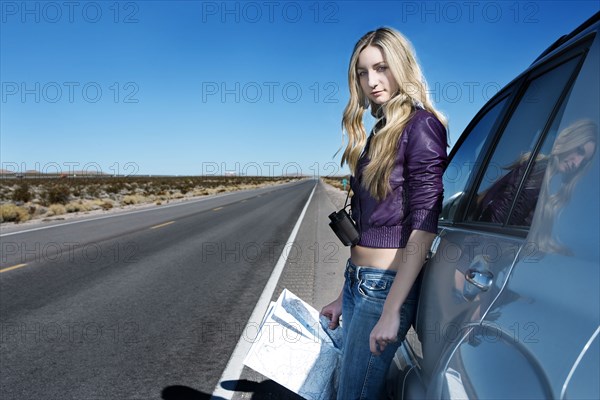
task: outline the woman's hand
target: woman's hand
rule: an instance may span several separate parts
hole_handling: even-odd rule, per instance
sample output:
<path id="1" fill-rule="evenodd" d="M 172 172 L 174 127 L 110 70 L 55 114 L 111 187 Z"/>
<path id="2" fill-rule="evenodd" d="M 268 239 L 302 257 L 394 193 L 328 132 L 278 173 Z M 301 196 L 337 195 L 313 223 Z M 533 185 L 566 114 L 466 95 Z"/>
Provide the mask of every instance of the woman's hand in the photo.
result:
<path id="1" fill-rule="evenodd" d="M 329 325 L 329 329 L 335 330 L 339 325 L 339 320 L 342 313 L 342 294 L 338 298 L 331 303 L 323 307 L 320 314 L 326 316 L 330 320 Z"/>
<path id="2" fill-rule="evenodd" d="M 369 340 L 370 352 L 375 355 L 380 355 L 388 344 L 398 341 L 398 333 L 400 326 L 400 320 L 401 308 L 417 277 L 426 259 L 427 252 L 431 247 L 436 234 L 429 232 L 415 229 L 411 233 L 406 248 L 413 245 L 415 249 L 423 249 L 419 252 L 408 252 L 404 253 L 405 249 L 399 250 L 402 261 L 402 265 L 398 269 L 392 285 L 385 301 L 381 317 L 371 332 Z"/>
<path id="3" fill-rule="evenodd" d="M 379 356 L 385 349 L 388 344 L 396 342 L 398 339 L 398 332 L 400 325 L 400 313 L 393 312 L 387 314 L 384 310 L 379 320 L 371 332 L 369 340 L 370 350 L 372 354 Z"/>

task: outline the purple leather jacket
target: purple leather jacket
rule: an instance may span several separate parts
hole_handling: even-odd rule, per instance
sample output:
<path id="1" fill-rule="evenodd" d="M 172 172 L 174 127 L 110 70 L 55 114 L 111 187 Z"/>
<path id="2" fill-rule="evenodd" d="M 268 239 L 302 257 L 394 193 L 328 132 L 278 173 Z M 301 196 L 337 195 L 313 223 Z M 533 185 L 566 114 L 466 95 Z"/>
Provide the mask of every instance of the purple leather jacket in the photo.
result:
<path id="1" fill-rule="evenodd" d="M 385 199 L 378 201 L 372 197 L 368 190 L 361 185 L 361 174 L 370 159 L 366 156 L 372 133 L 358 163 L 356 176 L 351 177 L 351 187 L 354 193 L 351 200 L 351 214 L 361 233 L 360 246 L 379 248 L 404 248 L 413 229 L 437 233 L 438 216 L 441 210 L 443 194 L 442 176 L 447 164 L 447 131 L 434 114 L 422 109 L 417 109 L 400 136 L 396 162 L 390 177 L 391 191 Z"/>

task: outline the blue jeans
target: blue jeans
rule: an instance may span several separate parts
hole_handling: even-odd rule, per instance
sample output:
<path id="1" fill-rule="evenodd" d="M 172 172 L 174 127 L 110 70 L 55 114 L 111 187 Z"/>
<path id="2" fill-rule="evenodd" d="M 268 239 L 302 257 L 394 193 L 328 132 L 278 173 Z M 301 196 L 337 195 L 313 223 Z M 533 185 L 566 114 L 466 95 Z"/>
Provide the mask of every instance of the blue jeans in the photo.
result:
<path id="1" fill-rule="evenodd" d="M 343 292 L 342 321 L 344 339 L 342 361 L 337 396 L 337 400 L 353 400 L 362 399 L 377 400 L 385 398 L 385 382 L 388 370 L 394 355 L 409 329 L 416 310 L 416 305 L 418 293 L 418 284 L 414 284 L 401 308 L 400 323 L 397 342 L 388 344 L 383 352 L 377 357 L 370 352 L 369 341 L 370 333 L 380 318 L 387 295 L 397 272 L 368 267 L 356 266 L 349 258 L 345 272 L 345 280 Z"/>

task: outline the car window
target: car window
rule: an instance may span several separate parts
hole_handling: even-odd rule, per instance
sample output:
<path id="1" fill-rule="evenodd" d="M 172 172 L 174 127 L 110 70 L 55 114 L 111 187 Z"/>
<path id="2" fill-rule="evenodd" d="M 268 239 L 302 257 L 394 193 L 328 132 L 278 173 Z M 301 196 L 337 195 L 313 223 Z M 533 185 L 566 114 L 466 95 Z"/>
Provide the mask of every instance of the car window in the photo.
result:
<path id="1" fill-rule="evenodd" d="M 567 102 L 563 102 L 552 125 L 549 130 L 541 146 L 539 151 L 531 162 L 531 166 L 527 171 L 526 176 L 513 204 L 508 220 L 508 225 L 519 227 L 527 227 L 531 225 L 531 219 L 533 216 L 533 208 L 537 202 L 542 184 L 545 179 L 553 146 L 555 142 L 558 126 L 562 117 Z"/>
<path id="2" fill-rule="evenodd" d="M 530 172 L 527 190 L 522 192 L 522 202 L 515 205 L 512 224 L 529 227 L 531 222 L 545 169 L 540 164 L 536 170 L 530 170 L 529 161 L 552 112 L 556 106 L 566 85 L 579 62 L 579 58 L 573 58 L 530 81 L 527 88 L 507 125 L 481 178 L 476 196 L 472 199 L 467 213 L 469 221 L 482 222 L 502 225 L 506 222 L 511 211 L 517 193 L 526 173 Z"/>
<path id="3" fill-rule="evenodd" d="M 556 253 L 577 255 L 577 257 L 589 260 L 597 268 L 600 252 L 597 245 L 600 240 L 597 222 L 600 218 L 600 170 L 598 156 L 598 139 L 600 119 L 600 46 L 598 40 L 590 51 L 567 98 L 562 115 L 556 120 L 544 141 L 536 162 L 545 165 L 546 172 L 540 193 L 540 197 L 527 241 L 534 245 L 529 248 L 531 254 Z"/>
<path id="4" fill-rule="evenodd" d="M 466 186 L 473 171 L 477 171 L 476 163 L 486 140 L 489 136 L 497 120 L 507 101 L 507 97 L 505 97 L 485 113 L 471 130 L 465 140 L 460 144 L 458 149 L 454 154 L 443 176 L 444 194 L 443 208 L 440 217 L 440 221 L 453 221 L 460 201 L 464 196 Z"/>

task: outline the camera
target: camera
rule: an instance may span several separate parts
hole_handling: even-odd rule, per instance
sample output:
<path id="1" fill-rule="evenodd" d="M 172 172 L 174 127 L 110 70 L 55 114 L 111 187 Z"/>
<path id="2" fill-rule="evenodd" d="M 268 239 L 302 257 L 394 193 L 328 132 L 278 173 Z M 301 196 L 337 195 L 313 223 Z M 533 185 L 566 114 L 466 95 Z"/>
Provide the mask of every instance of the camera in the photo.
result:
<path id="1" fill-rule="evenodd" d="M 344 208 L 339 211 L 334 212 L 329 215 L 330 222 L 329 225 L 340 240 L 346 246 L 356 245 L 360 239 L 360 234 L 354 222 Z"/>

